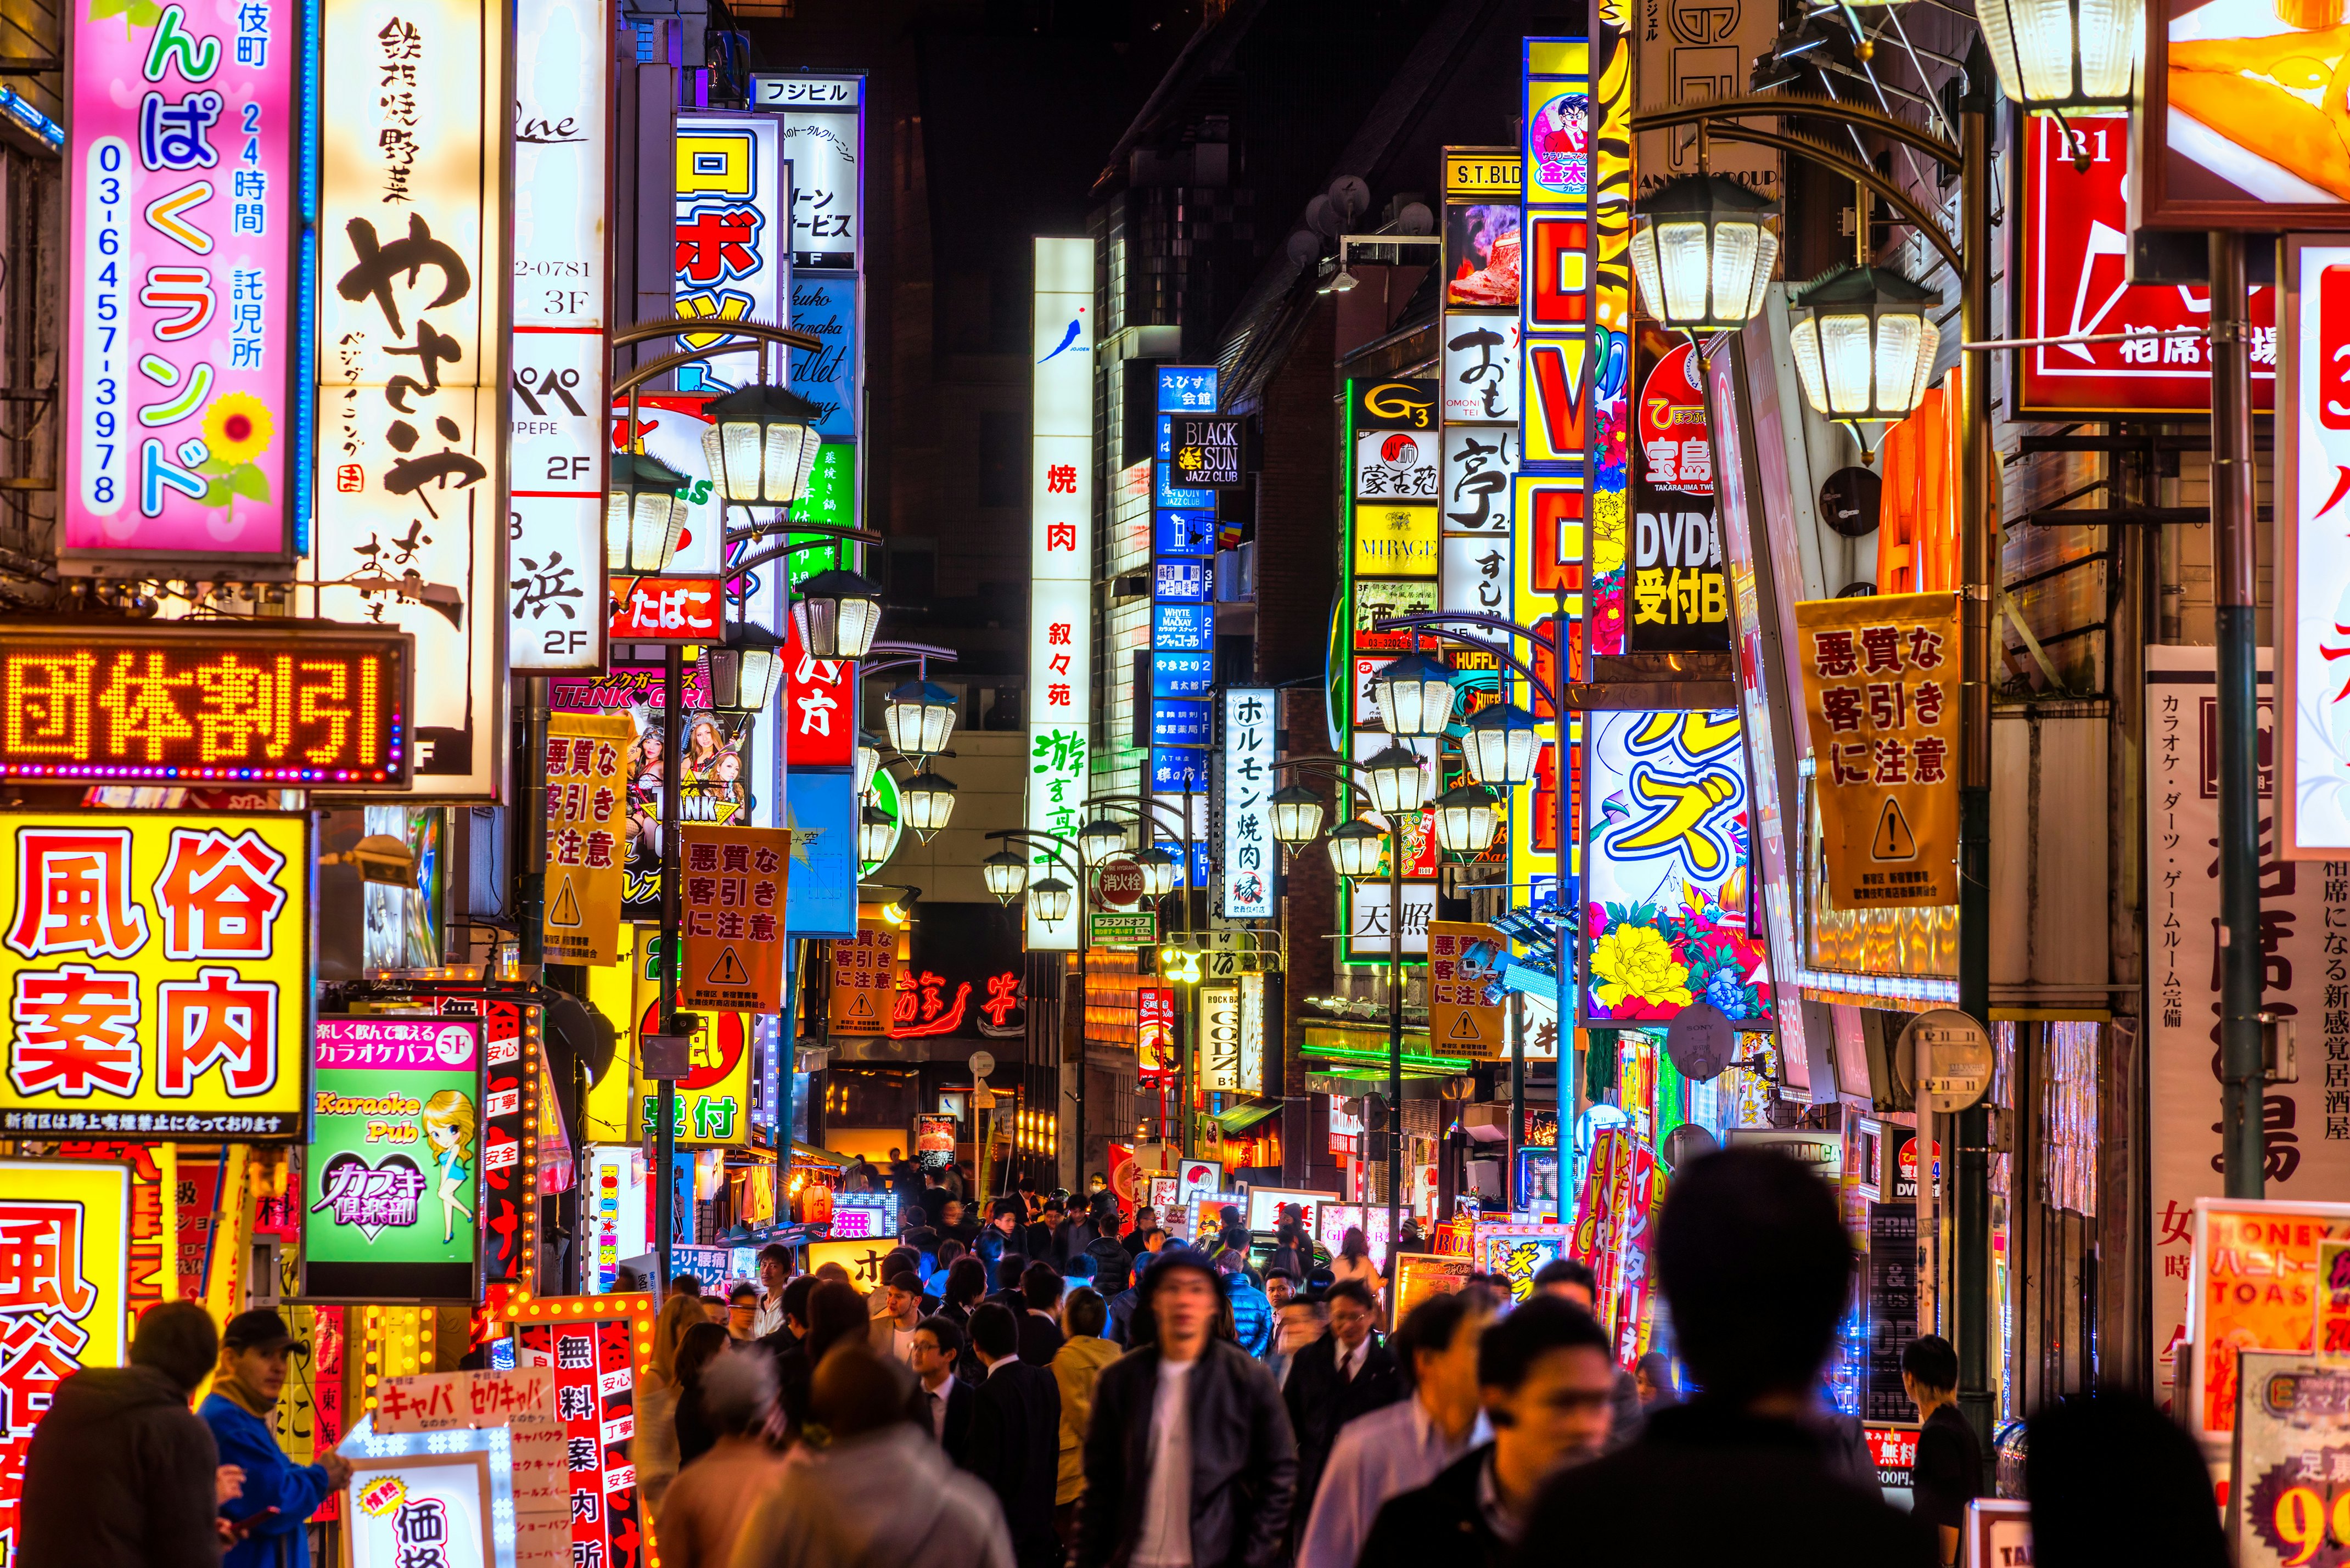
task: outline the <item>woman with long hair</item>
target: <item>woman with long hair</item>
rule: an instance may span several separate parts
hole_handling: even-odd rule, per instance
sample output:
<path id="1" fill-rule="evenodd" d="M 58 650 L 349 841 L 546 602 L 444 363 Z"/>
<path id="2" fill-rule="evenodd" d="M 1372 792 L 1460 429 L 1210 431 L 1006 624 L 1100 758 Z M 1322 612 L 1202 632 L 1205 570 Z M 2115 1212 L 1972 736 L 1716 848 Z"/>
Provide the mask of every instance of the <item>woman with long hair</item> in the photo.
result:
<path id="1" fill-rule="evenodd" d="M 1334 1282 L 1349 1280 L 1360 1280 L 1375 1293 L 1384 1292 L 1384 1281 L 1369 1254 L 1367 1239 L 1361 1227 L 1347 1227 L 1343 1234 L 1338 1255 L 1333 1259 L 1330 1266 Z"/>
<path id="2" fill-rule="evenodd" d="M 689 1292 L 671 1292 L 656 1319 L 650 1371 L 638 1385 L 635 1397 L 635 1433 L 629 1449 L 639 1487 L 648 1503 L 658 1507 L 680 1465 L 675 1418 L 679 1397 L 676 1366 L 679 1344 L 689 1328 L 708 1322 L 703 1303 Z"/>
<path id="3" fill-rule="evenodd" d="M 716 1434 L 703 1410 L 702 1375 L 715 1357 L 727 1353 L 729 1342 L 725 1327 L 718 1323 L 704 1321 L 688 1328 L 681 1341 L 676 1362 L 678 1399 L 674 1419 L 680 1469 L 690 1465 L 714 1444 Z"/>

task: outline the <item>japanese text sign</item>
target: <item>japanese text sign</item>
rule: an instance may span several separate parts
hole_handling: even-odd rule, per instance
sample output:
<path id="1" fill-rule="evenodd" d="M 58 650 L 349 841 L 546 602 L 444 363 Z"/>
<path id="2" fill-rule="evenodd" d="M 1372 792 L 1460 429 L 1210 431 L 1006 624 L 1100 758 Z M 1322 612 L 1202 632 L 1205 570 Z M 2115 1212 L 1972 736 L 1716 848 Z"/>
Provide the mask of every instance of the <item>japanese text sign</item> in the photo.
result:
<path id="1" fill-rule="evenodd" d="M 750 1142 L 752 1063 L 748 1021 L 741 1012 L 707 1010 L 687 1015 L 698 1021 L 689 1033 L 689 1071 L 676 1082 L 671 1129 L 678 1144 L 698 1147 L 744 1146 Z M 635 1037 L 658 1033 L 660 1014 L 657 966 L 658 940 L 647 939 L 646 962 L 639 966 L 634 982 Z M 635 1137 L 650 1142 L 658 1128 L 658 1082 L 635 1074 L 637 1113 Z M 630 1049 L 632 1069 L 642 1059 L 639 1052 Z"/>
<path id="2" fill-rule="evenodd" d="M 792 185 L 791 252 L 795 269 L 855 270 L 859 266 L 862 241 L 860 215 L 864 77 L 858 74 L 825 75 L 754 75 L 753 106 L 782 120 L 784 155 L 791 161 Z M 794 324 L 803 320 L 795 305 Z"/>
<path id="3" fill-rule="evenodd" d="M 350 1568 L 515 1568 L 516 1505 L 512 1488 L 512 1436 L 504 1428 L 414 1433 L 377 1433 L 370 1419 L 356 1428 L 341 1451 L 353 1468 L 345 1488 L 345 1558 Z"/>
<path id="4" fill-rule="evenodd" d="M 568 1563 L 570 1490 L 564 1428 L 557 1417 L 553 1369 L 544 1366 L 426 1374 L 384 1379 L 378 1384 L 373 1428 L 381 1433 L 411 1433 L 504 1427 L 509 1434 L 515 1511 L 527 1545 L 554 1546 L 554 1563 Z M 524 1550 L 517 1568 L 548 1560 L 545 1552 Z M 555 1535 L 552 1542 L 529 1538 Z"/>
<path id="5" fill-rule="evenodd" d="M 443 797 L 494 798 L 505 781 L 501 590 L 505 535 L 505 355 L 508 261 L 502 220 L 509 120 L 504 26 L 454 0 L 326 0 L 320 100 L 337 106 L 338 133 L 325 140 L 319 193 L 317 539 L 307 568 L 316 589 L 300 603 L 324 619 L 398 627 L 415 636 L 418 703 L 412 732 L 419 784 Z"/>
<path id="6" fill-rule="evenodd" d="M 255 813 L 225 817 L 174 814 L 0 815 L 0 839 L 13 874 L 0 940 L 0 984 L 6 985 L 10 1008 L 0 1127 L 12 1137 L 44 1132 L 280 1141 L 301 1138 L 309 1003 L 311 837 L 307 816 Z"/>
<path id="7" fill-rule="evenodd" d="M 1034 243 L 1031 473 L 1032 572 L 1029 647 L 1030 740 L 1025 826 L 1074 839 L 1087 784 L 1092 711 L 1091 634 L 1095 242 L 1089 239 L 1038 238 Z M 1033 950 L 1076 950 L 1082 919 L 1041 920 L 1033 899 L 1026 904 L 1026 946 Z M 1049 862 L 1049 851 L 1038 846 L 1039 865 Z M 1204 411 L 1214 408 L 1211 384 Z"/>
<path id="8" fill-rule="evenodd" d="M 787 763 L 791 770 L 810 767 L 847 767 L 853 763 L 855 744 L 853 712 L 856 664 L 853 660 L 813 658 L 806 652 L 795 618 L 791 624 L 784 657 L 785 680 L 783 716 Z"/>
<path id="9" fill-rule="evenodd" d="M 681 114 L 678 117 L 674 183 L 674 271 L 677 317 L 719 323 L 746 318 L 767 323 L 787 321 L 792 245 L 782 127 L 773 115 Z M 757 358 L 737 353 L 713 362 L 682 367 L 677 379 L 683 391 L 720 392 L 756 379 Z M 729 333 L 683 335 L 680 347 L 697 349 L 729 339 Z M 772 348 L 774 380 L 785 379 L 784 350 Z"/>
<path id="10" fill-rule="evenodd" d="M 605 966 L 617 961 L 628 835 L 626 758 L 637 740 L 633 724 L 627 716 L 566 713 L 549 717 L 545 758 L 547 821 L 544 937 L 548 961 Z"/>
<path id="11" fill-rule="evenodd" d="M 1945 905 L 1957 902 L 1956 855 L 1959 756 L 1959 599 L 1954 591 L 1804 601 L 1794 607 L 1807 725 L 1825 840 L 1825 860 L 1832 897 L 1844 909 Z"/>
<path id="12" fill-rule="evenodd" d="M 272 784 L 342 791 L 402 789 L 409 781 L 413 640 L 395 630 L 286 631 L 185 621 L 73 632 L 14 626 L 0 631 L 0 776 L 40 781 Z"/>
<path id="13" fill-rule="evenodd" d="M 483 1046 L 481 1023 L 473 1018 L 321 1017 L 317 1025 L 313 1139 L 304 1164 L 304 1293 L 319 1298 L 373 1301 L 473 1299 L 476 1275 L 484 1147 Z"/>
<path id="14" fill-rule="evenodd" d="M 717 642 L 722 635 L 723 594 L 721 578 L 713 577 L 659 577 L 634 576 L 610 577 L 610 637 L 616 641 Z"/>
<path id="15" fill-rule="evenodd" d="M 127 1309 L 130 1289 L 131 1172 L 125 1165 L 39 1160 L 0 1162 L 0 1549 L 15 1559 L 25 1454 L 60 1381 L 85 1367 L 114 1367 L 125 1362 L 129 1341 Z"/>
<path id="16" fill-rule="evenodd" d="M 1568 1252 L 1568 1229 L 1561 1225 L 1476 1224 L 1472 1235 L 1472 1259 L 1479 1271 L 1506 1278 L 1513 1303 L 1523 1303 L 1534 1295 L 1534 1276 L 1545 1265 Z"/>
<path id="17" fill-rule="evenodd" d="M 2231 1451 L 2233 1485 L 2226 1515 L 2232 1561 L 2241 1568 L 2338 1568 L 2350 1560 L 2350 1367 L 2336 1360 L 2248 1349 L 2241 1353 Z"/>
<path id="18" fill-rule="evenodd" d="M 2350 682 L 2339 662 L 2350 650 L 2350 537 L 2345 497 L 2350 495 L 2350 245 L 2292 235 L 2283 246 L 2285 337 L 2282 385 L 2286 415 L 2278 418 L 2276 461 L 2278 680 L 2282 704 L 2276 731 L 2288 784 L 2278 795 L 2282 855 L 2293 859 L 2350 859 Z"/>
<path id="19" fill-rule="evenodd" d="M 1144 1082 L 1175 1077 L 1180 1069 L 1175 1022 L 1174 994 L 1171 987 L 1145 985 L 1136 989 L 1137 1025 L 1137 1053 L 1139 1071 Z"/>
<path id="20" fill-rule="evenodd" d="M 781 1012 L 783 982 L 783 919 L 791 837 L 787 830 L 686 826 L 681 833 L 681 899 L 684 961 L 679 986 L 680 1007 L 769 1013 Z"/>
<path id="21" fill-rule="evenodd" d="M 305 68 L 302 15 L 294 6 L 257 1 L 208 8 L 78 5 L 70 10 L 70 236 L 65 244 L 68 306 L 59 565 L 66 572 L 105 575 L 181 563 L 274 576 L 292 562 L 308 508 L 307 411 L 293 393 L 309 352 L 294 258 L 308 245 L 294 186 L 299 136 L 295 83 Z"/>
<path id="22" fill-rule="evenodd" d="M 1272 835 L 1269 801 L 1276 783 L 1273 770 L 1277 719 L 1277 692 L 1266 688 L 1229 688 L 1222 695 L 1222 750 L 1221 769 L 1222 831 L 1219 881 L 1223 916 L 1230 919 L 1271 919 L 1274 912 L 1274 878 L 1279 854 Z"/>
<path id="23" fill-rule="evenodd" d="M 2239 1355 L 2242 1350 L 2310 1354 L 2321 1244 L 2350 1239 L 2350 1204 L 2204 1198 L 2194 1200 L 2187 1332 L 2194 1351 L 2188 1428 L 2204 1438 L 2221 1438 L 2232 1430 L 2238 1402 Z"/>
<path id="24" fill-rule="evenodd" d="M 1643 324 L 1634 334 L 1638 394 L 1632 410 L 1632 453 L 1629 651 L 1725 650 L 1729 645 L 1728 587 L 1713 500 L 1713 461 L 1700 358 L 1687 342 L 1675 342 L 1660 329 Z"/>
<path id="25" fill-rule="evenodd" d="M 856 938 L 835 940 L 831 944 L 832 966 L 828 1009 L 828 1030 L 831 1033 L 880 1035 L 889 1033 L 897 970 L 898 929 L 881 922 L 861 922 Z"/>
<path id="26" fill-rule="evenodd" d="M 613 29 L 607 0 L 516 0 L 514 122 L 513 362 L 509 382 L 509 660 L 513 669 L 537 671 L 600 670 L 605 662 L 605 625 L 596 604 L 597 585 L 605 577 L 605 427 L 608 353 L 600 329 L 606 325 L 608 84 Z"/>
<path id="27" fill-rule="evenodd" d="M 1509 955 L 1509 941 L 1493 928 L 1470 923 L 1432 921 L 1429 938 L 1430 1048 L 1439 1055 L 1497 1061 L 1504 1049 L 1506 1010 L 1500 979 Z"/>
<path id="28" fill-rule="evenodd" d="M 514 1308 L 517 1366 L 553 1368 L 556 1415 L 565 1433 L 571 1537 L 570 1562 L 577 1568 L 640 1568 L 647 1560 L 632 1441 L 635 1432 L 634 1387 L 650 1351 L 652 1302 L 642 1296 L 535 1299 Z"/>

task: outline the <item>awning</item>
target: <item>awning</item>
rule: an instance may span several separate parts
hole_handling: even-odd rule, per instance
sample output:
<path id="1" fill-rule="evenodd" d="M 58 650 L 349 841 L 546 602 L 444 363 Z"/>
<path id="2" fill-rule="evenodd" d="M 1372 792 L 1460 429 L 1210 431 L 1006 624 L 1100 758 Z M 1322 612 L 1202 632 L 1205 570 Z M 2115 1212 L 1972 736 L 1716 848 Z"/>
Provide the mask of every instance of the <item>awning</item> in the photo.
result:
<path id="1" fill-rule="evenodd" d="M 807 1163 L 820 1165 L 838 1169 L 845 1169 L 855 1161 L 853 1157 L 843 1155 L 795 1139 L 792 1144 L 794 1164 Z"/>
<path id="2" fill-rule="evenodd" d="M 1247 1132 L 1283 1109 L 1283 1102 L 1278 1099 L 1268 1100 L 1257 1099 L 1242 1103 L 1212 1118 L 1226 1136 L 1237 1136 Z"/>

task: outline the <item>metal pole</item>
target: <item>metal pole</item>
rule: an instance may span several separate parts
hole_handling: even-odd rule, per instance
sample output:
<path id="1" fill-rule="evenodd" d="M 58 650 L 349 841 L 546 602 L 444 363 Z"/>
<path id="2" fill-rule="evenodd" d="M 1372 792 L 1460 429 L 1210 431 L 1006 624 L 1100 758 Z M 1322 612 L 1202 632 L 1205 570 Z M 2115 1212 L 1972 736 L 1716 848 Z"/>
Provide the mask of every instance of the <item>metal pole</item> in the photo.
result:
<path id="1" fill-rule="evenodd" d="M 2220 758 L 2218 786 L 2222 998 L 2222 1145 L 2226 1195 L 2232 1199 L 2260 1199 L 2264 1191 L 2261 1008 L 2263 971 L 2259 892 L 2260 856 L 2256 732 L 2257 713 L 2255 479 L 2250 401 L 2244 235 L 2222 232 L 2210 235 L 2212 393 L 2211 495 L 2217 559 L 2217 697 Z"/>
<path id="2" fill-rule="evenodd" d="M 1390 870 L 1388 1041 L 1389 1049 L 1388 1079 L 1389 1118 L 1388 1175 L 1388 1259 L 1382 1260 L 1383 1272 L 1389 1272 L 1400 1230 L 1399 1220 L 1404 1138 L 1402 1071 L 1403 990 L 1401 927 L 1404 916 L 1402 867 L 1404 821 L 1402 813 L 1391 815 L 1388 850 Z M 1393 1301 L 1393 1280 L 1388 1281 L 1388 1300 Z"/>
<path id="3" fill-rule="evenodd" d="M 1075 1168 L 1072 1179 L 1073 1202 L 1090 1200 L 1090 1194 L 1086 1189 L 1087 1163 L 1087 1051 L 1086 1013 L 1087 996 L 1089 929 L 1081 926 L 1078 935 L 1077 1063 L 1076 1071 Z"/>
<path id="4" fill-rule="evenodd" d="M 1990 367 L 1978 358 L 1961 368 L 1960 529 L 1963 577 L 1961 669 L 1964 700 L 1960 810 L 1960 1007 L 1980 1023 L 1990 1019 L 1991 633 L 1992 600 L 1998 586 L 1999 486 L 1991 437 Z M 1979 1106 L 1951 1119 L 1947 1179 L 1955 1260 L 1952 1322 L 1960 1364 L 1960 1405 L 1988 1452 L 1995 1417 L 1990 1363 L 1989 1109 Z M 1963 340 L 1979 341 L 1991 336 L 1991 176 L 1989 134 L 1992 76 L 1987 54 L 1979 40 L 1967 67 L 1968 93 L 1960 107 L 1962 250 L 1969 264 L 1961 276 L 1960 327 Z M 1918 1159 L 1921 1188 L 1931 1183 L 1931 1144 L 1921 1133 Z"/>
<path id="5" fill-rule="evenodd" d="M 657 964 L 661 1033 L 677 1034 L 677 987 L 681 936 L 681 857 L 679 845 L 681 722 L 684 681 L 681 645 L 671 643 L 665 653 L 661 827 L 661 911 Z M 673 1183 L 676 1100 L 674 1079 L 657 1079 L 656 1120 L 656 1247 L 660 1278 L 656 1289 L 665 1294 L 672 1276 L 671 1253 L 675 1223 Z"/>

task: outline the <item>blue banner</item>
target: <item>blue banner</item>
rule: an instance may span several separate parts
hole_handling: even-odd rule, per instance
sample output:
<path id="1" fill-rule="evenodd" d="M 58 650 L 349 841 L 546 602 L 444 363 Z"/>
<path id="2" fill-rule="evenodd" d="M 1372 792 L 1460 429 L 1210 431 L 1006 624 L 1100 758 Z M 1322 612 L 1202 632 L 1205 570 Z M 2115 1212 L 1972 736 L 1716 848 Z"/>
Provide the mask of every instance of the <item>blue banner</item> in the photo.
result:
<path id="1" fill-rule="evenodd" d="M 1153 607 L 1153 648 L 1160 651 L 1205 652 L 1213 650 L 1214 612 L 1211 605 L 1157 604 Z"/>
<path id="2" fill-rule="evenodd" d="M 1218 369 L 1212 366 L 1200 367 L 1161 366 L 1157 374 L 1157 409 L 1159 413 L 1213 412 L 1218 408 Z"/>
<path id="3" fill-rule="evenodd" d="M 792 354 L 788 389 L 814 404 L 819 413 L 814 427 L 825 441 L 851 441 L 856 436 L 857 296 L 857 278 L 819 279 L 804 276 L 792 281 L 790 326 L 823 339 L 822 352 Z"/>
<path id="4" fill-rule="evenodd" d="M 1154 465 L 1154 505 L 1160 509 L 1178 508 L 1214 509 L 1216 493 L 1213 490 L 1179 487 L 1173 483 L 1170 462 L 1156 462 Z"/>
<path id="5" fill-rule="evenodd" d="M 1201 604 L 1212 602 L 1212 565 L 1206 560 L 1162 560 L 1155 564 L 1153 577 L 1153 597 L 1156 602 Z"/>
<path id="6" fill-rule="evenodd" d="M 1157 512 L 1154 533 L 1154 555 L 1161 557 L 1213 556 L 1218 545 L 1218 525 L 1213 510 L 1175 509 Z"/>
<path id="7" fill-rule="evenodd" d="M 1213 654 L 1207 652 L 1153 651 L 1151 695 L 1155 698 L 1204 697 L 1210 694 L 1214 685 Z"/>
<path id="8" fill-rule="evenodd" d="M 1151 735 L 1154 746 L 1209 746 L 1212 741 L 1212 704 L 1207 701 L 1153 699 L 1151 706 L 1152 724 Z"/>

